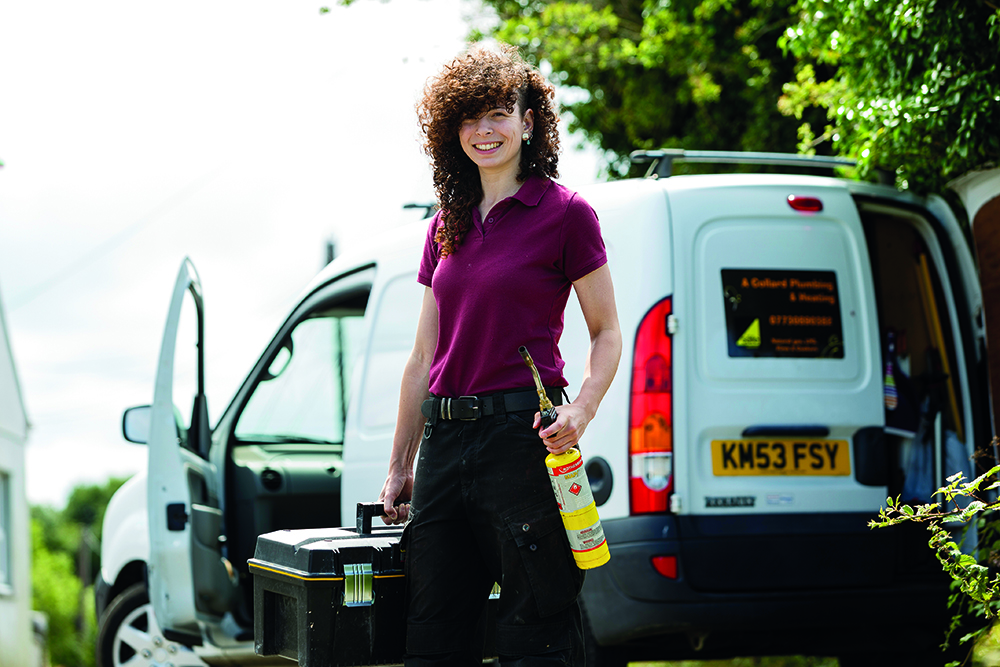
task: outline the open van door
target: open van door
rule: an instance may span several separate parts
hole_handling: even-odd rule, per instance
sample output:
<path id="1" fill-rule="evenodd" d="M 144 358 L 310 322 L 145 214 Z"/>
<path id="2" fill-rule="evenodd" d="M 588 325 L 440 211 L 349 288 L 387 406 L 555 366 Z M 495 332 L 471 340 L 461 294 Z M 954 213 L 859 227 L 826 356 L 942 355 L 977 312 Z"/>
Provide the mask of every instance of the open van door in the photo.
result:
<path id="1" fill-rule="evenodd" d="M 185 257 L 175 283 L 160 353 L 150 420 L 147 501 L 150 548 L 148 567 L 149 597 L 162 628 L 186 643 L 200 643 L 198 620 L 219 620 L 229 606 L 233 588 L 221 550 L 222 515 L 219 508 L 216 470 L 207 458 L 210 439 L 204 381 L 204 312 L 200 282 L 194 265 Z M 194 397 L 189 420 L 185 418 L 176 404 L 187 386 Z M 194 349 L 178 346 L 178 340 L 194 341 Z M 185 364 L 187 356 L 196 357 Z"/>

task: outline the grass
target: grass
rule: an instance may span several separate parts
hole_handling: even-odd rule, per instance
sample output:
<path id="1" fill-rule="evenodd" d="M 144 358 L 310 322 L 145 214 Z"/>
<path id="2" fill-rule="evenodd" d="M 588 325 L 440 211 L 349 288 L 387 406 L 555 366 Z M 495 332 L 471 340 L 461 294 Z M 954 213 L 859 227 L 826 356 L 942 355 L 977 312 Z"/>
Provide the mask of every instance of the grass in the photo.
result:
<path id="1" fill-rule="evenodd" d="M 836 658 L 811 657 L 799 656 L 777 656 L 775 657 L 747 657 L 724 660 L 697 661 L 657 662 L 642 662 L 630 663 L 630 667 L 838 667 L 838 662 Z"/>

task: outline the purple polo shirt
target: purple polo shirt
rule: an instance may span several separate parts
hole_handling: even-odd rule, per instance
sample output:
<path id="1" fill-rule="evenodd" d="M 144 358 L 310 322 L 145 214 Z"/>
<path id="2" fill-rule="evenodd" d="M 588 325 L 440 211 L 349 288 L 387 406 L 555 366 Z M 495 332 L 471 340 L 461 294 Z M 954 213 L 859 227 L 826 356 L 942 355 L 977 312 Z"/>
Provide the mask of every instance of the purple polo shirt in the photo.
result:
<path id="1" fill-rule="evenodd" d="M 431 393 L 444 396 L 487 395 L 504 390 L 533 386 L 532 375 L 517 351 L 522 344 L 528 348 L 546 386 L 559 387 L 568 385 L 562 373 L 564 365 L 558 347 L 564 324 L 563 314 L 572 283 L 604 265 L 608 261 L 596 213 L 578 194 L 550 180 L 531 175 L 515 195 L 496 204 L 483 222 L 477 208 L 473 213 L 473 225 L 456 251 L 442 260 L 434 237 L 440 221 L 440 213 L 431 220 L 417 281 L 432 288 L 438 310 L 438 340 L 430 369 L 429 386 Z"/>

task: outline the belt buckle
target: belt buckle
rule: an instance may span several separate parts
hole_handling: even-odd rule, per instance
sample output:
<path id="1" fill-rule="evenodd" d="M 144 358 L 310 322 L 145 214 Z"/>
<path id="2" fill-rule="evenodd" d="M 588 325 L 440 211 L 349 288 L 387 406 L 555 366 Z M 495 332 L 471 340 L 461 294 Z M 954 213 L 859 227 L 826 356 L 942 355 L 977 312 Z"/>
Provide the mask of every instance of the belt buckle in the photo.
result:
<path id="1" fill-rule="evenodd" d="M 475 416 L 468 418 L 458 418 L 453 415 L 453 401 L 457 400 L 470 399 L 474 401 L 479 401 L 478 396 L 461 396 L 457 399 L 443 396 L 440 400 L 440 406 L 439 410 L 440 418 L 447 420 L 476 421 L 480 416 L 478 413 L 481 407 L 475 403 L 471 406 Z"/>
<path id="2" fill-rule="evenodd" d="M 477 404 L 473 404 L 472 409 L 475 416 L 469 418 L 459 419 L 465 421 L 475 421 L 480 417 L 479 412 L 481 406 Z M 479 401 L 478 396 L 460 396 L 458 400 L 467 399 L 471 399 L 474 401 Z"/>

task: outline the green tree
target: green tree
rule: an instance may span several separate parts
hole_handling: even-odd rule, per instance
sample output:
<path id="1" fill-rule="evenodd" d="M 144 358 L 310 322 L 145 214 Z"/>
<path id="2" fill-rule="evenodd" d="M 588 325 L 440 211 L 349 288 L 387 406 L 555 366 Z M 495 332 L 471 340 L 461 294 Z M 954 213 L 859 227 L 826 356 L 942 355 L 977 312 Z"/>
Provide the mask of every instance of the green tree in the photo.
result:
<path id="1" fill-rule="evenodd" d="M 79 528 L 72 523 L 66 521 L 62 510 L 42 505 L 37 505 L 30 508 L 30 514 L 33 524 L 37 524 L 40 531 L 40 538 L 48 551 L 69 554 L 75 556 L 79 542 Z"/>
<path id="2" fill-rule="evenodd" d="M 64 512 L 65 518 L 69 521 L 83 525 L 93 525 L 96 537 L 100 538 L 101 532 L 101 526 L 106 508 L 112 496 L 126 480 L 125 478 L 112 478 L 101 485 L 82 485 L 74 487 L 70 494 Z"/>
<path id="3" fill-rule="evenodd" d="M 783 34 L 781 44 L 799 59 L 795 80 L 788 83 L 782 103 L 783 112 L 798 117 L 811 107 L 824 109 L 830 122 L 820 137 L 833 139 L 837 153 L 859 158 L 863 174 L 875 167 L 894 172 L 899 185 L 926 191 L 942 191 L 948 181 L 974 169 L 1000 162 L 1000 8 L 990 0 L 802 0 L 797 4 L 798 22 Z M 810 144 L 817 131 L 804 122 L 801 135 Z"/>
<path id="4" fill-rule="evenodd" d="M 794 23 L 793 0 L 622 0 L 616 1 L 484 0 L 497 14 L 499 21 L 491 35 L 520 47 L 533 60 L 550 64 L 554 82 L 586 91 L 581 100 L 568 102 L 569 127 L 607 151 L 611 173 L 625 174 L 628 170 L 628 155 L 632 150 L 668 147 L 728 150 L 795 151 L 799 121 L 783 116 L 776 105 L 784 83 L 794 77 L 796 59 L 778 46 L 778 38 Z M 809 118 L 809 108 L 801 111 Z"/>
<path id="5" fill-rule="evenodd" d="M 93 665 L 93 651 L 81 639 L 77 623 L 82 585 L 76 574 L 75 555 L 62 550 L 52 550 L 47 545 L 44 526 L 40 521 L 32 519 L 32 562 L 33 608 L 47 613 L 49 629 L 48 648 L 51 665 Z"/>
<path id="6" fill-rule="evenodd" d="M 89 667 L 95 664 L 96 622 L 91 583 L 99 570 L 99 543 L 104 513 L 112 495 L 124 482 L 125 478 L 114 478 L 101 485 L 79 485 L 72 490 L 65 508 L 59 510 L 45 506 L 31 507 L 33 608 L 45 612 L 49 618 L 49 655 L 52 664 L 79 667 Z M 79 579 L 83 569 L 86 581 Z"/>

